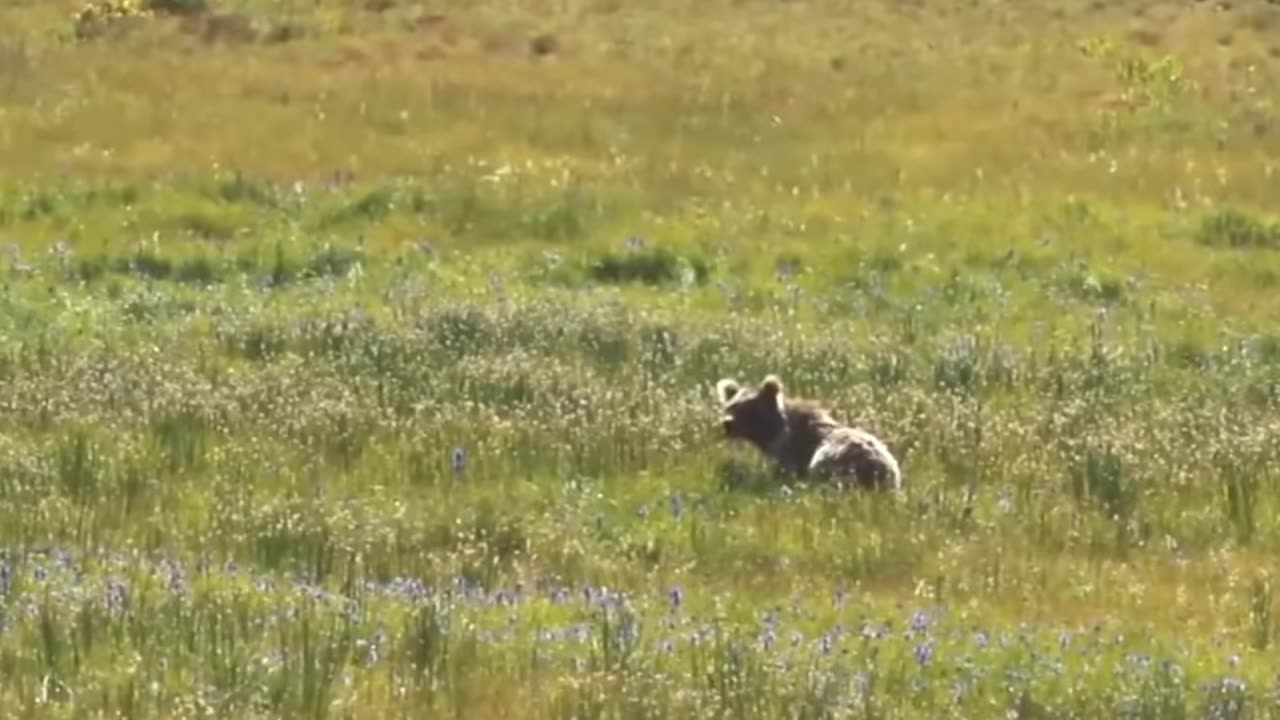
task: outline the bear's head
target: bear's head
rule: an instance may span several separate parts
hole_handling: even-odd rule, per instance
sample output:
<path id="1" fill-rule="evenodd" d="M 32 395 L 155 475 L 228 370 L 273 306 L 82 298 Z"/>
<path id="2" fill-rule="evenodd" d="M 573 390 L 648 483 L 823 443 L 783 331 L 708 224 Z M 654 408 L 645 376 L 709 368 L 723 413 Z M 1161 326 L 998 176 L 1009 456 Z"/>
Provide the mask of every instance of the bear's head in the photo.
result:
<path id="1" fill-rule="evenodd" d="M 734 379 L 723 379 L 716 383 L 716 393 L 723 409 L 722 426 L 728 437 L 747 440 L 764 449 L 786 428 L 786 419 L 782 383 L 776 375 L 769 374 L 757 389 L 742 388 Z"/>

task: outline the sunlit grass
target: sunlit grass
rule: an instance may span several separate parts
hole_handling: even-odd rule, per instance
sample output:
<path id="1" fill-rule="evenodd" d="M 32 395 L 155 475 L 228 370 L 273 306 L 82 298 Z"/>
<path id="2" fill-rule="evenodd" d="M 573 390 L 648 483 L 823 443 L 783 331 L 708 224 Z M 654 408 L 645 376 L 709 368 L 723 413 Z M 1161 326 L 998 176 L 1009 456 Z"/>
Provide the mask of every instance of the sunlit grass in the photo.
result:
<path id="1" fill-rule="evenodd" d="M 0 184 L 0 706 L 17 717 L 696 717 L 1271 717 L 1277 712 L 1274 602 L 1280 339 L 1275 330 L 1280 220 L 1274 209 L 1279 7 L 1038 1 L 938 7 L 893 2 L 477 2 L 471 8 L 405 3 L 227 2 L 186 18 L 166 10 L 75 31 L 76 3 L 12 3 L 1 9 Z M 751 449 L 724 444 L 711 388 L 720 376 L 755 381 L 770 373 L 886 439 L 904 465 L 904 500 L 783 483 Z"/>

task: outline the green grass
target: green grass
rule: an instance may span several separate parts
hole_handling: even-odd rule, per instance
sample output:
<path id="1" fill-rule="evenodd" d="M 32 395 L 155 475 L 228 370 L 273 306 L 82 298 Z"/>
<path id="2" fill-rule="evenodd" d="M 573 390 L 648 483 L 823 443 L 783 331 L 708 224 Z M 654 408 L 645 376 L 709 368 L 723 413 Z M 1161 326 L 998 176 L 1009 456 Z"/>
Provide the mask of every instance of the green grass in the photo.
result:
<path id="1" fill-rule="evenodd" d="M 210 10 L 77 23 L 73 2 L 8 2 L 0 14 L 0 502 L 0 706 L 3 717 L 876 717 L 1274 717 L 1280 714 L 1274 588 L 1280 533 L 1280 292 L 1280 214 L 1274 203 L 1280 142 L 1280 7 L 1272 3 L 906 3 L 887 0 L 609 2 L 333 3 L 209 0 Z M 781 483 L 759 456 L 720 437 L 713 384 L 724 375 L 755 383 L 768 373 L 885 438 L 904 464 L 904 499 Z"/>

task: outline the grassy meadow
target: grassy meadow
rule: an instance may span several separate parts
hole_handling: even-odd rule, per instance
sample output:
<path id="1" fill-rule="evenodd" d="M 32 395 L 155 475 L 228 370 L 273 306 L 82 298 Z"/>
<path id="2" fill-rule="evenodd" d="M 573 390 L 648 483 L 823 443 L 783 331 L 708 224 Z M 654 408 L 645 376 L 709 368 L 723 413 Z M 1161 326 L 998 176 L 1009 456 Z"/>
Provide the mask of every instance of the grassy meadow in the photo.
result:
<path id="1" fill-rule="evenodd" d="M 120 11 L 59 0 L 7 0 L 0 12 L 0 718 L 1280 718 L 1276 574 L 1280 565 L 1280 5 L 1273 1 L 531 0 L 150 0 Z M 725 375 L 756 383 L 767 373 L 884 438 L 902 461 L 906 493 L 899 499 L 786 482 L 752 449 L 723 441 L 713 383 Z"/>

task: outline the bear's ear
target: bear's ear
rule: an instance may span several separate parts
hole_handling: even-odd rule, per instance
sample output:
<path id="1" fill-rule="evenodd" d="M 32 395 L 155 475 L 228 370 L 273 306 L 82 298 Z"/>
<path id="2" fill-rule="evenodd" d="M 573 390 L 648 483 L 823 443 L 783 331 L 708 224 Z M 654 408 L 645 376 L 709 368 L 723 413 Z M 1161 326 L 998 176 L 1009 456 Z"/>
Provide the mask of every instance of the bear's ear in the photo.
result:
<path id="1" fill-rule="evenodd" d="M 760 390 L 762 394 L 766 395 L 781 396 L 783 389 L 782 383 L 778 376 L 774 374 L 768 374 L 763 381 Z"/>
<path id="2" fill-rule="evenodd" d="M 723 403 L 727 403 L 737 395 L 740 389 L 739 383 L 732 379 L 726 378 L 719 380 L 716 384 L 716 397 Z"/>

